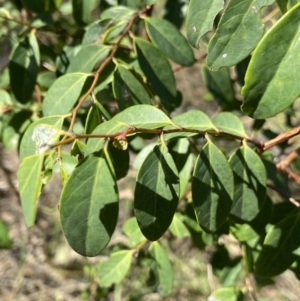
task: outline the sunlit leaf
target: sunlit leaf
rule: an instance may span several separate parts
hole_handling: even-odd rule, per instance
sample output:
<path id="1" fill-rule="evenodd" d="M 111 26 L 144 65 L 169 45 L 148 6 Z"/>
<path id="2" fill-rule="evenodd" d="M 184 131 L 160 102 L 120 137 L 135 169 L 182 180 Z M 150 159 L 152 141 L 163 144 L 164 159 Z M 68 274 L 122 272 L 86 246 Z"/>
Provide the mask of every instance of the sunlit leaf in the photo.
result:
<path id="1" fill-rule="evenodd" d="M 125 222 L 122 229 L 125 234 L 127 235 L 129 242 L 129 246 L 132 248 L 136 247 L 137 245 L 146 239 L 142 233 L 138 225 L 137 221 L 135 217 L 132 217 Z"/>
<path id="2" fill-rule="evenodd" d="M 181 219 L 181 215 L 179 213 L 175 213 L 174 217 L 170 226 L 169 229 L 174 236 L 179 238 L 186 237 L 190 236 L 190 233 L 184 224 Z"/>

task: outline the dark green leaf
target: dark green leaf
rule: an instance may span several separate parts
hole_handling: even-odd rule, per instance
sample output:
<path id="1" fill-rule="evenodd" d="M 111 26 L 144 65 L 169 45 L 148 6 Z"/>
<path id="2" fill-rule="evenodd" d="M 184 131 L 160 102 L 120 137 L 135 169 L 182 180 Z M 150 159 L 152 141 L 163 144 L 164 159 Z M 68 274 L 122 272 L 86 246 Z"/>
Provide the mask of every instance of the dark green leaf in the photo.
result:
<path id="1" fill-rule="evenodd" d="M 166 20 L 150 17 L 152 18 L 145 18 L 146 24 L 146 29 L 154 45 L 158 47 L 162 52 L 172 60 L 177 63 L 184 66 L 191 66 L 194 64 L 195 60 L 193 52 L 184 36 L 181 33 L 174 25 Z"/>
<path id="2" fill-rule="evenodd" d="M 36 13 L 39 13 L 47 11 L 53 11 L 57 9 L 60 5 L 61 4 L 61 0 L 22 0 L 22 2 L 26 8 Z"/>
<path id="3" fill-rule="evenodd" d="M 98 0 L 91 0 L 87 1 L 81 0 L 72 0 L 73 16 L 78 25 L 83 26 L 88 24 L 92 22 L 93 20 L 92 16 L 92 12 L 96 7 L 98 4 Z"/>
<path id="4" fill-rule="evenodd" d="M 192 183 L 192 195 L 195 212 L 199 223 L 204 230 L 208 232 L 214 232 L 224 223 L 228 216 L 231 208 L 233 196 L 233 177 L 232 172 L 225 156 L 210 140 L 203 148 L 196 162 Z"/>
<path id="5" fill-rule="evenodd" d="M 97 268 L 98 270 L 97 276 L 100 287 L 109 287 L 113 284 L 117 284 L 121 282 L 128 272 L 130 268 L 132 257 L 134 250 L 124 250 L 112 253 L 109 259 L 105 261 L 100 262 Z"/>
<path id="6" fill-rule="evenodd" d="M 22 208 L 25 220 L 27 227 L 33 226 L 35 222 L 37 206 L 37 201 L 42 189 L 42 182 L 41 173 L 43 165 L 44 156 L 39 154 L 26 157 L 21 163 L 19 167 L 17 175 L 19 183 L 19 191 L 21 200 Z"/>
<path id="7" fill-rule="evenodd" d="M 12 90 L 16 98 L 20 103 L 24 103 L 28 102 L 31 98 L 36 82 L 40 61 L 40 57 L 38 44 L 35 36 L 32 31 L 25 39 L 19 43 L 12 53 L 10 60 L 9 66 L 10 82 Z"/>
<path id="8" fill-rule="evenodd" d="M 287 12 L 287 8 L 288 0 L 276 0 L 277 5 L 279 6 L 280 10 L 282 13 L 283 14 Z"/>
<path id="9" fill-rule="evenodd" d="M 229 112 L 221 112 L 212 119 L 213 125 L 217 128 L 222 132 L 243 137 L 247 137 L 243 124 L 240 118 L 233 114 Z"/>
<path id="10" fill-rule="evenodd" d="M 157 242 L 153 242 L 149 248 L 149 252 L 154 259 L 156 263 L 156 271 L 158 275 L 159 283 L 161 287 L 163 296 L 168 296 L 171 292 L 173 287 L 174 273 L 169 257 L 161 245 Z"/>
<path id="11" fill-rule="evenodd" d="M 118 216 L 118 193 L 114 173 L 111 164 L 104 151 L 90 155 L 82 160 L 76 167 L 63 189 L 60 202 L 60 211 L 61 221 L 64 233 L 71 247 L 77 252 L 85 256 L 97 256 L 106 247 L 112 235 L 115 228 Z"/>
<path id="12" fill-rule="evenodd" d="M 229 162 L 232 169 L 233 170 L 235 186 L 234 199 L 231 211 L 231 216 L 238 220 L 247 221 L 252 221 L 258 214 L 265 200 L 266 194 L 266 171 L 261 159 L 250 147 L 245 144 L 240 148 L 230 157 Z"/>
<path id="13" fill-rule="evenodd" d="M 165 12 L 164 19 L 166 19 L 176 26 L 179 30 L 180 29 L 183 23 L 184 19 L 184 12 L 187 7 L 187 1 L 185 0 L 176 0 L 178 1 L 171 0 L 167 0 L 166 4 L 165 5 Z"/>
<path id="14" fill-rule="evenodd" d="M 137 77 L 134 73 L 129 70 L 122 65 L 118 65 L 118 67 L 114 75 L 113 84 L 113 89 L 114 95 L 118 102 L 119 107 L 120 111 L 132 105 L 141 104 L 151 104 L 151 99 L 148 92 L 143 84 Z"/>
<path id="15" fill-rule="evenodd" d="M 44 117 L 37 120 L 29 126 L 22 138 L 19 151 L 19 155 L 21 160 L 28 156 L 35 154 L 37 151 L 37 147 L 35 142 L 33 139 L 33 135 L 35 128 L 39 125 L 50 125 L 59 130 L 61 129 L 63 124 L 64 118 L 63 116 L 50 116 L 48 117 Z M 45 143 L 49 142 L 49 137 L 43 142 Z"/>
<path id="16" fill-rule="evenodd" d="M 218 103 L 224 110 L 228 110 L 239 109 L 240 103 L 236 100 L 233 87 L 233 83 L 230 77 L 228 70 L 224 68 L 217 71 L 212 71 L 208 68 L 206 64 L 203 64 L 202 71 L 205 83 L 208 90 L 213 94 L 214 98 Z"/>
<path id="17" fill-rule="evenodd" d="M 82 46 L 78 53 L 73 57 L 72 58 L 68 67 L 67 72 L 67 73 L 78 72 L 88 73 L 94 70 L 95 65 L 100 63 L 101 62 L 108 56 L 110 50 L 107 46 L 92 44 L 88 44 L 90 45 L 86 45 Z"/>
<path id="18" fill-rule="evenodd" d="M 51 87 L 47 93 L 45 98 L 43 102 L 43 112 L 45 116 L 54 115 L 61 115 L 69 113 L 75 104 L 78 100 L 80 96 L 81 92 L 86 80 L 92 74 L 82 73 L 72 73 L 64 75 L 58 78 Z"/>
<path id="19" fill-rule="evenodd" d="M 147 156 L 138 173 L 135 191 L 134 209 L 137 220 L 142 232 L 146 238 L 152 241 L 159 239 L 168 228 L 172 221 L 179 199 L 179 179 L 177 170 L 174 162 L 166 146 L 162 144 L 163 145 L 156 146 L 151 153 Z"/>
<path id="20" fill-rule="evenodd" d="M 300 44 L 296 42 L 300 39 L 300 3 L 286 13 L 271 29 L 264 37 L 258 45 L 254 52 L 247 71 L 245 79 L 245 85 L 241 91 L 244 96 L 244 101 L 242 109 L 245 114 L 257 119 L 263 119 L 271 117 L 277 114 L 290 106 L 300 93 L 300 87 L 298 84 L 300 80 L 300 73 L 296 71 L 298 67 L 296 62 L 300 62 Z M 276 47 L 279 40 L 280 42 L 280 47 Z"/>
<path id="21" fill-rule="evenodd" d="M 223 0 L 190 0 L 187 15 L 186 21 L 187 35 L 188 40 L 191 45 L 199 50 L 199 43 L 201 36 L 212 29 L 213 25 L 214 19 L 219 12 L 223 8 L 224 2 Z"/>
<path id="22" fill-rule="evenodd" d="M 137 54 L 138 61 L 142 70 L 146 76 L 148 81 L 151 88 L 160 98 L 164 105 L 171 107 L 176 107 L 176 95 L 177 97 L 176 85 L 174 75 L 172 70 L 170 64 L 164 54 L 149 42 L 138 38 L 136 38 L 135 43 Z"/>
<path id="23" fill-rule="evenodd" d="M 85 133 L 88 134 L 92 133 L 95 128 L 101 123 L 102 123 L 101 115 L 101 111 L 99 109 L 97 104 L 95 103 L 93 103 L 88 113 L 87 118 L 85 124 Z"/>
<path id="24" fill-rule="evenodd" d="M 211 130 L 215 130 L 214 126 L 210 119 L 206 114 L 201 111 L 197 110 L 190 110 L 182 114 L 175 116 L 172 120 L 175 124 L 183 128 L 199 131 L 203 132 L 204 133 L 207 131 Z M 190 137 L 198 134 L 199 133 L 187 132 L 179 132 L 177 133 L 173 133 L 165 134 L 163 138 L 167 139 L 182 137 Z M 171 129 L 175 129 L 175 127 L 173 126 L 167 126 L 163 129 L 166 130 Z"/>
<path id="25" fill-rule="evenodd" d="M 256 273 L 260 276 L 267 277 L 272 277 L 277 275 L 283 272 L 290 267 L 293 262 L 299 258 L 300 253 L 299 249 L 300 243 L 300 237 L 299 233 L 300 223 L 300 216 L 297 212 L 297 214 L 287 217 L 276 225 L 274 225 L 268 233 L 264 241 L 263 248 L 259 255 L 258 259 L 255 263 L 255 269 Z"/>
<path id="26" fill-rule="evenodd" d="M 208 50 L 207 65 L 213 70 L 217 70 L 222 67 L 227 67 L 232 66 L 241 61 L 249 55 L 263 36 L 265 27 L 261 22 L 260 17 L 260 10 L 265 6 L 272 4 L 275 0 L 269 0 L 261 2 L 256 0 L 245 1 L 235 0 L 231 0 L 226 8 L 218 25 L 217 31 L 209 43 Z"/>

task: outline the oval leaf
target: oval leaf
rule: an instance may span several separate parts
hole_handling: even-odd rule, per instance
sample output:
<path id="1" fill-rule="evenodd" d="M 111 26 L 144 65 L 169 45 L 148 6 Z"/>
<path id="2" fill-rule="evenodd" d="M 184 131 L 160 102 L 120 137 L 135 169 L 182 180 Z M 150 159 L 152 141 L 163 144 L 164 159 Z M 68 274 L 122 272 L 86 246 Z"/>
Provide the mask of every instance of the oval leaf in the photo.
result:
<path id="1" fill-rule="evenodd" d="M 58 78 L 50 88 L 47 93 L 42 105 L 43 112 L 45 116 L 54 115 L 61 115 L 69 113 L 79 98 L 83 87 L 86 80 L 88 76 L 91 76 L 91 74 L 81 73 L 71 73 L 62 76 Z"/>
<path id="2" fill-rule="evenodd" d="M 224 133 L 226 133 L 242 137 L 247 137 L 243 124 L 240 118 L 233 114 L 229 112 L 221 112 L 212 119 L 214 126 Z"/>
<path id="3" fill-rule="evenodd" d="M 231 211 L 231 216 L 238 220 L 246 221 L 248 222 L 253 220 L 258 214 L 265 200 L 266 194 L 266 171 L 263 163 L 259 156 L 248 146 L 245 144 L 240 148 L 230 157 L 229 162 L 233 172 L 234 176 L 235 190 L 233 203 Z"/>
<path id="4" fill-rule="evenodd" d="M 98 64 L 105 59 L 108 55 L 110 50 L 109 48 L 102 45 L 89 44 L 91 45 L 86 45 L 82 46 L 78 53 L 71 59 L 70 64 L 67 69 L 67 73 L 78 72 L 88 73 L 92 71 L 96 64 Z"/>
<path id="5" fill-rule="evenodd" d="M 209 141 L 203 148 L 196 162 L 192 183 L 192 195 L 195 212 L 199 223 L 204 230 L 208 232 L 214 232 L 225 222 L 230 212 L 233 196 L 233 175 L 227 160 L 225 156 L 214 144 Z"/>
<path id="6" fill-rule="evenodd" d="M 128 107 L 133 105 L 140 104 L 151 104 L 151 99 L 149 94 L 144 86 L 134 73 L 129 70 L 122 65 L 118 65 L 118 67 L 114 75 L 113 84 L 113 89 L 114 95 L 118 102 L 119 108 L 121 111 Z"/>
<path id="7" fill-rule="evenodd" d="M 153 257 L 156 263 L 155 267 L 158 275 L 159 283 L 161 287 L 163 296 L 167 296 L 171 293 L 173 286 L 174 276 L 174 272 L 168 255 L 161 245 L 157 242 L 153 242 L 150 247 L 149 250 L 150 255 Z"/>
<path id="8" fill-rule="evenodd" d="M 213 70 L 217 70 L 222 67 L 227 67 L 235 65 L 249 55 L 263 36 L 265 27 L 261 22 L 260 17 L 260 10 L 264 7 L 272 4 L 274 0 L 261 1 L 255 0 L 247 1 L 231 0 L 225 10 L 219 23 L 215 34 L 209 43 L 208 50 L 207 65 Z"/>
<path id="9" fill-rule="evenodd" d="M 179 179 L 177 170 L 174 162 L 166 147 L 164 144 L 155 147 L 145 160 L 140 169 L 137 176 L 137 181 L 135 191 L 134 209 L 137 220 L 143 234 L 146 238 L 152 241 L 159 239 L 169 227 L 172 221 L 179 199 Z"/>
<path id="10" fill-rule="evenodd" d="M 37 120 L 30 125 L 24 134 L 21 141 L 19 152 L 20 158 L 21 160 L 28 156 L 35 154 L 36 154 L 37 148 L 36 150 L 36 145 L 33 139 L 32 140 L 34 130 L 37 126 L 43 124 L 52 126 L 58 130 L 61 129 L 63 124 L 64 118 L 63 116 L 51 116 L 47 117 L 44 117 Z"/>
<path id="11" fill-rule="evenodd" d="M 21 103 L 25 103 L 29 101 L 33 93 L 36 82 L 39 69 L 40 61 L 40 57 L 38 44 L 34 33 L 30 33 L 24 40 L 20 42 L 14 50 L 12 54 L 10 59 L 9 68 L 10 82 L 12 90 L 17 100 Z"/>
<path id="12" fill-rule="evenodd" d="M 223 8 L 224 2 L 223 0 L 190 0 L 189 4 L 186 21 L 187 35 L 188 40 L 191 45 L 199 50 L 199 43 L 200 39 L 204 34 L 212 29 L 213 25 L 214 19 L 219 12 Z"/>
<path id="13" fill-rule="evenodd" d="M 80 254 L 86 256 L 97 256 L 106 247 L 112 235 L 115 228 L 118 216 L 118 195 L 115 177 L 109 160 L 103 151 L 102 152 L 93 154 L 82 160 L 76 167 L 64 187 L 61 195 L 60 206 L 60 212 L 62 227 L 65 235 L 71 247 Z"/>
<path id="14" fill-rule="evenodd" d="M 33 226 L 35 222 L 37 206 L 37 201 L 42 189 L 42 181 L 41 172 L 43 167 L 44 155 L 33 155 L 26 158 L 22 161 L 20 165 L 17 173 L 19 184 L 19 191 L 21 200 L 22 208 L 25 220 L 27 227 Z"/>
<path id="15" fill-rule="evenodd" d="M 183 128 L 189 129 L 197 131 L 200 131 L 204 133 L 207 131 L 211 130 L 215 130 L 214 126 L 211 121 L 209 117 L 204 113 L 202 111 L 196 110 L 191 110 L 182 114 L 175 116 L 172 120 L 174 123 Z M 168 133 L 164 135 L 164 138 L 167 139 L 182 137 L 189 137 L 199 134 L 196 132 L 197 133 L 189 132 L 179 132 L 177 133 Z M 172 126 L 168 126 L 163 129 L 166 130 L 173 129 L 176 127 Z"/>
<path id="16" fill-rule="evenodd" d="M 257 119 L 263 119 L 271 117 L 282 111 L 292 104 L 295 99 L 300 95 L 300 73 L 296 71 L 299 69 L 300 55 L 300 43 L 297 42 L 300 38 L 300 2 L 284 15 L 271 29 L 260 42 L 254 52 L 245 77 L 245 85 L 242 90 L 244 101 L 242 109 L 245 114 Z M 280 40 L 280 47 L 276 46 Z"/>
<path id="17" fill-rule="evenodd" d="M 134 251 L 130 250 L 124 250 L 112 253 L 109 259 L 105 261 L 100 262 L 97 268 L 99 273 L 97 273 L 99 285 L 102 287 L 109 287 L 113 284 L 117 284 L 121 282 L 128 272 L 129 271 L 132 259 L 132 255 Z"/>
<path id="18" fill-rule="evenodd" d="M 300 237 L 299 233 L 300 223 L 300 216 L 298 212 L 297 214 L 288 216 L 283 220 L 271 228 L 264 240 L 263 247 L 255 264 L 255 270 L 258 275 L 265 277 L 272 277 L 277 275 L 283 272 L 291 266 L 293 262 L 299 258 L 300 252 Z"/>
<path id="19" fill-rule="evenodd" d="M 146 239 L 140 230 L 140 229 L 137 222 L 135 217 L 131 217 L 133 218 L 128 219 L 123 226 L 122 230 L 127 236 L 129 240 L 129 244 L 130 248 L 134 248 L 140 243 Z"/>
<path id="20" fill-rule="evenodd" d="M 172 60 L 177 63 L 184 66 L 191 66 L 194 64 L 195 60 L 193 52 L 184 36 L 181 33 L 173 24 L 166 20 L 157 18 L 151 18 L 145 18 L 146 25 L 146 29 L 154 45 L 158 47 L 162 52 Z"/>

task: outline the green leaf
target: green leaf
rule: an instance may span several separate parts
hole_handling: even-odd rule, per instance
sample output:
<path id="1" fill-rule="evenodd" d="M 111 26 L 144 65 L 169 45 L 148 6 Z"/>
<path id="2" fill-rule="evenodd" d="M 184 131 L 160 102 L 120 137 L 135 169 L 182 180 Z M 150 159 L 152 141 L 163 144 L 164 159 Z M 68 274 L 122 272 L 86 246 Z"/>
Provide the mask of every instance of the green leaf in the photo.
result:
<path id="1" fill-rule="evenodd" d="M 240 118 L 233 114 L 229 112 L 221 112 L 212 119 L 214 126 L 224 133 L 226 133 L 242 137 L 247 137 L 243 124 Z"/>
<path id="2" fill-rule="evenodd" d="M 2 110 L 8 106 L 12 105 L 11 97 L 10 96 L 8 92 L 4 90 L 0 89 L 0 117 L 3 113 L 2 114 Z"/>
<path id="3" fill-rule="evenodd" d="M 171 293 L 173 286 L 174 277 L 174 273 L 169 257 L 161 245 L 157 242 L 153 242 L 150 247 L 149 250 L 150 255 L 153 257 L 156 263 L 156 271 L 158 275 L 159 283 L 161 287 L 163 296 L 167 296 Z"/>
<path id="4" fill-rule="evenodd" d="M 91 24 L 86 30 L 82 40 L 82 45 L 94 44 L 99 43 L 99 39 L 109 25 L 111 21 L 109 20 L 101 20 Z"/>
<path id="5" fill-rule="evenodd" d="M 231 0 L 225 10 L 219 23 L 215 34 L 209 43 L 208 50 L 207 65 L 213 70 L 217 70 L 222 67 L 227 67 L 232 66 L 241 61 L 249 55 L 258 43 L 264 34 L 265 26 L 261 23 L 260 16 L 260 10 L 264 7 L 272 4 L 274 0 L 261 1 L 257 0 L 244 1 L 236 0 Z"/>
<path id="6" fill-rule="evenodd" d="M 203 64 L 202 69 L 203 77 L 207 88 L 212 94 L 214 98 L 218 103 L 224 110 L 228 110 L 239 109 L 240 103 L 236 99 L 232 81 L 228 70 L 224 68 L 217 71 L 212 71 L 208 68 L 206 64 Z"/>
<path id="7" fill-rule="evenodd" d="M 163 53 L 149 42 L 138 38 L 136 38 L 135 43 L 137 54 L 138 61 L 142 70 L 146 76 L 149 84 L 152 89 L 160 98 L 164 105 L 171 107 L 177 106 L 174 100 L 177 94 L 175 80 L 173 72 L 169 62 Z"/>
<path id="8" fill-rule="evenodd" d="M 136 105 L 126 109 L 113 117 L 111 120 L 104 122 L 97 127 L 93 132 L 93 134 L 104 134 L 106 135 L 111 134 L 120 133 L 131 127 L 141 128 L 148 129 L 153 129 L 162 127 L 172 123 L 171 121 L 163 111 L 149 105 Z M 103 147 L 104 139 L 100 138 L 98 139 L 89 139 L 87 144 L 86 155 L 99 150 Z"/>
<path id="9" fill-rule="evenodd" d="M 150 17 L 145 19 L 146 27 L 147 32 L 151 39 L 154 45 L 158 47 L 162 52 L 172 60 L 177 63 L 183 66 L 191 66 L 194 64 L 195 60 L 193 52 L 184 36 L 181 33 L 173 24 L 166 20 L 157 18 Z"/>
<path id="10" fill-rule="evenodd" d="M 116 225 L 118 216 L 118 195 L 115 177 L 111 164 L 104 151 L 90 155 L 79 162 L 63 189 L 60 202 L 60 212 L 62 227 L 65 235 L 71 247 L 80 254 L 86 256 L 97 256 L 106 247 L 112 235 Z"/>
<path id="11" fill-rule="evenodd" d="M 135 191 L 134 207 L 135 215 L 142 232 L 146 238 L 152 241 L 159 239 L 169 227 L 172 221 L 179 199 L 179 179 L 177 170 L 174 162 L 166 146 L 162 144 L 155 147 L 151 153 L 147 156 L 138 173 Z"/>
<path id="12" fill-rule="evenodd" d="M 114 75 L 113 84 L 113 88 L 114 96 L 118 102 L 119 109 L 122 110 L 130 106 L 138 104 L 147 104 L 151 105 L 151 99 L 149 94 L 142 82 L 138 78 L 135 74 L 123 66 L 122 65 L 118 65 L 117 69 Z"/>
<path id="13" fill-rule="evenodd" d="M 121 282 L 129 271 L 131 263 L 134 250 L 123 250 L 116 252 L 112 253 L 109 259 L 105 261 L 100 262 L 97 268 L 98 272 L 97 275 L 97 279 L 101 287 L 109 287 L 113 284 L 117 284 Z"/>
<path id="14" fill-rule="evenodd" d="M 10 82 L 12 90 L 16 98 L 19 102 L 24 104 L 30 100 L 35 86 L 39 69 L 40 61 L 39 49 L 38 45 L 37 40 L 33 32 L 32 32 L 21 41 L 13 51 L 10 59 L 9 68 Z"/>
<path id="15" fill-rule="evenodd" d="M 177 213 L 175 213 L 174 217 L 170 226 L 169 229 L 174 236 L 180 238 L 185 237 L 189 237 L 190 235 L 190 233 L 184 224 L 181 219 L 181 214 Z"/>
<path id="16" fill-rule="evenodd" d="M 36 144 L 33 139 L 32 139 L 35 128 L 39 125 L 51 125 L 58 130 L 60 130 L 61 129 L 63 124 L 64 118 L 63 116 L 50 116 L 48 117 L 44 117 L 37 120 L 30 125 L 24 134 L 21 141 L 19 152 L 20 160 L 22 160 L 26 157 L 31 155 L 36 154 L 37 150 Z M 48 139 L 47 142 L 49 141 Z"/>
<path id="17" fill-rule="evenodd" d="M 73 16 L 78 25 L 83 26 L 88 24 L 92 22 L 93 20 L 92 16 L 92 12 L 96 7 L 98 4 L 98 0 L 91 0 L 87 1 L 81 0 L 72 0 Z"/>
<path id="18" fill-rule="evenodd" d="M 183 128 L 190 129 L 198 131 L 202 131 L 204 133 L 207 131 L 211 130 L 215 130 L 214 126 L 211 121 L 209 117 L 204 113 L 202 111 L 196 110 L 190 110 L 186 112 L 179 115 L 175 116 L 172 120 L 175 124 Z M 165 140 L 169 139 L 183 137 L 190 137 L 198 134 L 199 133 L 187 132 L 180 132 L 176 133 L 168 133 L 164 135 Z M 164 128 L 164 130 L 175 129 L 175 127 L 169 125 Z"/>
<path id="19" fill-rule="evenodd" d="M 18 169 L 17 175 L 19 183 L 19 190 L 21 201 L 22 208 L 25 220 L 27 227 L 33 226 L 35 222 L 37 206 L 37 201 L 42 189 L 42 182 L 41 173 L 43 165 L 44 156 L 39 154 L 40 155 L 33 155 L 25 158 L 21 163 Z"/>
<path id="20" fill-rule="evenodd" d="M 200 39 L 206 32 L 210 31 L 213 27 L 213 23 L 216 16 L 220 11 L 223 8 L 224 2 L 223 0 L 190 0 L 186 20 L 187 36 L 189 43 L 195 48 L 199 49 L 199 43 Z"/>
<path id="21" fill-rule="evenodd" d="M 10 248 L 13 242 L 11 238 L 9 236 L 9 232 L 8 228 L 5 223 L 0 220 L 0 249 L 5 249 Z"/>
<path id="22" fill-rule="evenodd" d="M 277 114 L 290 106 L 300 93 L 300 87 L 298 84 L 300 80 L 300 74 L 297 70 L 299 66 L 300 58 L 300 44 L 297 42 L 300 37 L 300 3 L 286 13 L 271 29 L 264 37 L 258 45 L 254 52 L 247 71 L 245 79 L 245 85 L 242 90 L 244 101 L 242 109 L 245 114 L 257 119 L 263 119 L 271 117 Z M 280 42 L 280 47 L 276 47 L 279 40 Z"/>
<path id="23" fill-rule="evenodd" d="M 189 139 L 181 138 L 183 139 L 178 139 L 178 140 L 168 144 L 168 147 L 172 156 L 176 166 L 179 173 L 180 185 L 180 199 L 181 199 L 185 196 L 189 182 L 191 177 L 191 173 L 194 163 L 195 156 L 190 150 L 190 144 L 188 140 Z"/>
<path id="24" fill-rule="evenodd" d="M 69 113 L 79 98 L 83 87 L 86 80 L 92 74 L 82 73 L 70 73 L 62 76 L 58 78 L 50 88 L 45 97 L 42 108 L 45 116 L 54 115 L 61 115 Z"/>
<path id="25" fill-rule="evenodd" d="M 102 39 L 102 43 L 108 43 L 113 41 L 113 39 L 114 39 L 122 34 L 127 26 L 128 25 L 128 21 L 121 21 L 108 28 L 104 33 Z"/>
<path id="26" fill-rule="evenodd" d="M 87 118 L 85 124 L 85 133 L 88 134 L 92 133 L 95 128 L 101 123 L 102 123 L 101 114 L 101 112 L 99 108 L 98 107 L 97 103 L 93 103 L 88 113 Z"/>
<path id="27" fill-rule="evenodd" d="M 112 21 L 128 20 L 132 17 L 135 12 L 135 11 L 126 6 L 119 5 L 106 9 L 101 15 L 101 19 L 103 20 L 108 19 L 112 19 Z"/>
<path id="28" fill-rule="evenodd" d="M 298 212 L 297 214 L 288 216 L 283 220 L 277 224 L 272 227 L 265 238 L 264 242 L 263 247 L 255 264 L 255 270 L 258 275 L 264 277 L 272 277 L 277 275 L 283 272 L 291 266 L 293 262 L 299 258 L 300 250 L 299 248 L 300 244 L 300 237 L 299 233 L 300 223 L 300 216 Z"/>
<path id="29" fill-rule="evenodd" d="M 26 8 L 36 13 L 41 13 L 47 11 L 52 11 L 57 10 L 61 3 L 61 0 L 34 0 L 36 1 L 28 0 L 22 0 L 22 2 Z"/>
<path id="30" fill-rule="evenodd" d="M 247 221 L 253 220 L 258 214 L 265 200 L 266 194 L 266 180 L 267 180 L 265 167 L 259 156 L 248 146 L 245 144 L 240 148 L 230 157 L 229 162 L 233 172 L 234 176 L 235 190 L 233 203 L 231 211 L 231 216 L 238 220 Z"/>
<path id="31" fill-rule="evenodd" d="M 95 66 L 95 65 L 101 63 L 108 55 L 110 51 L 111 50 L 107 47 L 102 45 L 91 44 L 82 46 L 78 53 L 73 57 L 72 58 L 68 67 L 67 72 L 68 73 L 80 72 L 87 73 L 92 72 Z"/>
<path id="32" fill-rule="evenodd" d="M 286 13 L 287 12 L 287 8 L 288 0 L 276 0 L 276 2 L 278 6 L 279 7 L 282 14 Z"/>
<path id="33" fill-rule="evenodd" d="M 165 5 L 165 10 L 164 8 L 165 13 L 163 18 L 167 20 L 173 24 L 179 29 L 180 29 L 184 21 L 184 14 L 187 8 L 187 4 L 185 0 L 181 1 L 167 0 L 166 4 Z"/>
<path id="34" fill-rule="evenodd" d="M 224 287 L 216 290 L 210 295 L 209 300 L 216 301 L 218 300 L 223 301 L 243 301 L 244 299 L 244 297 L 242 292 L 240 289 L 233 287 Z"/>
<path id="35" fill-rule="evenodd" d="M 233 188 L 233 177 L 232 172 L 225 156 L 212 142 L 208 141 L 206 145 L 203 148 L 196 162 L 192 183 L 192 195 L 195 212 L 199 223 L 204 230 L 208 232 L 214 232 L 223 224 L 229 215 L 232 203 L 234 186 Z"/>
<path id="36" fill-rule="evenodd" d="M 130 248 L 134 248 L 139 245 L 142 241 L 146 240 L 139 227 L 137 221 L 135 217 L 131 217 L 133 218 L 128 219 L 123 226 L 122 230 L 127 236 L 129 240 L 129 246 Z"/>
<path id="37" fill-rule="evenodd" d="M 41 90 L 48 90 L 52 84 L 53 84 L 57 77 L 56 76 L 55 72 L 49 71 L 44 71 L 39 73 L 37 80 L 38 85 L 43 89 Z"/>

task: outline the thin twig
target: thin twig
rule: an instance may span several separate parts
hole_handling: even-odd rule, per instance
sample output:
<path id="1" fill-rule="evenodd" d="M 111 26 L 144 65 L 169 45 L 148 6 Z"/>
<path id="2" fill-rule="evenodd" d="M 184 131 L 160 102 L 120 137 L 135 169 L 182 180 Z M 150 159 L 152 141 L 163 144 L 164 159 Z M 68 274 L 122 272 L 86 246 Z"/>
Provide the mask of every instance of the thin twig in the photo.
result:
<path id="1" fill-rule="evenodd" d="M 287 194 L 283 191 L 279 189 L 273 185 L 271 184 L 267 184 L 267 187 L 275 191 L 284 198 L 286 199 L 298 208 L 300 208 L 300 203 L 298 202 L 292 197 Z"/>

